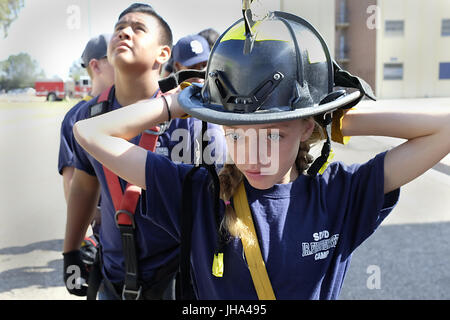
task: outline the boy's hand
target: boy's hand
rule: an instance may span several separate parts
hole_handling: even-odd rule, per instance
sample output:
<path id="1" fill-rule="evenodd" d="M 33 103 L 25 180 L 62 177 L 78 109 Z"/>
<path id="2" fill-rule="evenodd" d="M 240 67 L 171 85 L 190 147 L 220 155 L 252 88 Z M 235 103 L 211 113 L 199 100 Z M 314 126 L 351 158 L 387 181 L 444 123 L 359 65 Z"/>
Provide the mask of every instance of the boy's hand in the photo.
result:
<path id="1" fill-rule="evenodd" d="M 87 295 L 87 282 L 89 275 L 86 265 L 82 261 L 79 249 L 67 253 L 63 253 L 64 261 L 64 271 L 63 277 L 65 285 L 70 294 L 83 297 Z"/>

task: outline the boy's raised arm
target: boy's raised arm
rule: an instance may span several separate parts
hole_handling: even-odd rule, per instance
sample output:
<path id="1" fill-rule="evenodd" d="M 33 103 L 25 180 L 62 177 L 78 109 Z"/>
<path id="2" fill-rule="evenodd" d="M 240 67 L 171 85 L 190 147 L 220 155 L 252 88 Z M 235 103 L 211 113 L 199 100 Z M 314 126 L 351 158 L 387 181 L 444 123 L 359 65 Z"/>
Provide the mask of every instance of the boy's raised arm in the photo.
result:
<path id="1" fill-rule="evenodd" d="M 168 120 L 168 108 L 173 108 L 176 112 L 177 102 L 177 95 L 154 99 L 139 102 L 135 104 L 102 115 L 97 117 L 81 121 L 75 124 L 73 129 L 75 138 L 84 149 L 100 162 L 123 179 L 144 189 L 145 189 L 145 168 L 147 152 L 146 150 L 127 141 L 135 137 L 144 131 Z M 176 115 L 175 111 L 172 116 Z"/>

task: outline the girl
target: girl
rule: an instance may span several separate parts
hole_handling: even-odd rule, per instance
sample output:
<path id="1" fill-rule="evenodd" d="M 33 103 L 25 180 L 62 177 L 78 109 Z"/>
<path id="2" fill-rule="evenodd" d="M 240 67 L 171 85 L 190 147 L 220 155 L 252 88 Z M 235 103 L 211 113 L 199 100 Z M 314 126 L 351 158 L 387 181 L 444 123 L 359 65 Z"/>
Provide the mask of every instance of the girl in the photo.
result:
<path id="1" fill-rule="evenodd" d="M 256 299 L 261 296 L 249 270 L 250 260 L 247 250 L 259 245 L 273 295 L 278 299 L 336 299 L 339 294 L 352 252 L 372 234 L 397 203 L 400 187 L 424 173 L 450 152 L 450 112 L 426 110 L 417 112 L 397 108 L 350 110 L 342 120 L 342 134 L 346 136 L 387 136 L 408 139 L 405 143 L 376 157 L 365 164 L 348 166 L 342 163 L 333 163 L 320 175 L 306 175 L 305 171 L 312 162 L 308 154 L 310 145 L 318 140 L 319 127 L 315 120 L 327 119 L 319 116 L 356 103 L 361 99 L 362 92 L 349 94 L 334 90 L 333 67 L 326 46 L 313 27 L 299 17 L 278 13 L 250 29 L 246 21 L 238 21 L 217 40 L 208 65 L 208 76 L 202 89 L 191 87 L 176 95 L 140 103 L 76 124 L 73 132 L 79 143 L 98 160 L 122 178 L 147 190 L 142 213 L 179 240 L 182 211 L 182 182 L 192 166 L 174 163 L 126 141 L 144 130 L 170 118 L 181 117 L 188 113 L 198 118 L 223 125 L 229 153 L 233 163 L 226 165 L 220 173 L 220 211 L 216 214 L 209 191 L 210 182 L 207 170 L 199 169 L 191 179 L 193 214 L 191 264 L 196 295 L 200 299 Z M 218 213 L 228 237 L 223 249 L 223 273 L 212 274 L 211 267 L 215 254 L 217 234 L 216 221 Z M 253 220 L 255 232 L 241 215 L 237 200 L 244 187 Z M 256 161 L 250 161 L 256 149 Z M 270 174 L 264 169 L 271 166 Z"/>

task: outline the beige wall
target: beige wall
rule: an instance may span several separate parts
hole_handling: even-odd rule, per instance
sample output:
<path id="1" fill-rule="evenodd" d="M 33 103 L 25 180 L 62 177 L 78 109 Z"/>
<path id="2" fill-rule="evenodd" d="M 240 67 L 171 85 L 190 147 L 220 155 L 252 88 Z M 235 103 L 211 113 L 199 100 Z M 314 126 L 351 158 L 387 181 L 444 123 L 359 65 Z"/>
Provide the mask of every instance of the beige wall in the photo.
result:
<path id="1" fill-rule="evenodd" d="M 379 0 L 380 16 L 380 23 L 377 35 L 377 95 L 382 98 L 402 98 L 450 96 L 450 80 L 439 80 L 439 62 L 450 62 L 450 37 L 441 37 L 441 24 L 443 18 L 450 18 L 450 0 L 435 0 L 431 1 L 417 0 Z M 403 63 L 404 80 L 383 80 L 384 64 L 389 62 Z M 390 37 L 385 35 L 385 20 L 404 20 L 405 27 L 403 36 Z"/>
<path id="2" fill-rule="evenodd" d="M 303 18 L 312 24 L 320 33 L 325 40 L 329 48 L 331 54 L 334 58 L 335 50 L 335 0 L 322 0 L 318 1 L 314 0 L 280 0 L 280 10 L 286 12 L 294 14 Z"/>

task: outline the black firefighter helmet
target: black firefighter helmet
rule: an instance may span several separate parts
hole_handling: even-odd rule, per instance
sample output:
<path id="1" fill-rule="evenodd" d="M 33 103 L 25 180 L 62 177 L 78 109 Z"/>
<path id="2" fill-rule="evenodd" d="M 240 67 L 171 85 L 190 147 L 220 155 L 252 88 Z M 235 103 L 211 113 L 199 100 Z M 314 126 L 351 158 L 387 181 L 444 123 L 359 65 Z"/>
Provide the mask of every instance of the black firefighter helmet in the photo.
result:
<path id="1" fill-rule="evenodd" d="M 193 86 L 180 93 L 179 102 L 185 111 L 196 118 L 213 123 L 227 125 L 272 123 L 326 114 L 338 109 L 351 107 L 357 104 L 366 95 L 374 100 L 371 88 L 362 80 L 342 70 L 332 59 L 326 43 L 316 29 L 304 19 L 284 12 L 274 12 L 266 19 L 253 23 L 250 31 L 245 19 L 241 19 L 232 25 L 217 41 L 210 55 L 204 86 Z M 350 93 L 340 87 L 351 87 L 358 90 Z"/>

